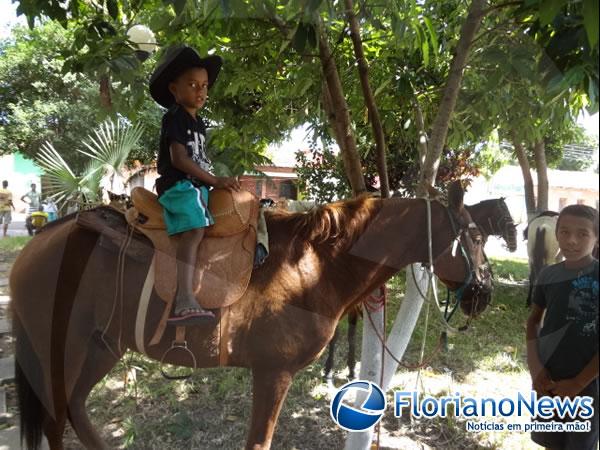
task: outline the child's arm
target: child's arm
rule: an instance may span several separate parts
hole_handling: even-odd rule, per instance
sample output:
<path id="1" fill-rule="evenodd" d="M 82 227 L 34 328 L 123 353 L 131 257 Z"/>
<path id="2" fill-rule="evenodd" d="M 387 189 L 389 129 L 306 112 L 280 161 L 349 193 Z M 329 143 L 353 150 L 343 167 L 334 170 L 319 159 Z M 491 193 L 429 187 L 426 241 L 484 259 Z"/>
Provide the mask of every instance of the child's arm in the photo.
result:
<path id="1" fill-rule="evenodd" d="M 179 170 L 198 179 L 204 184 L 218 188 L 224 188 L 238 190 L 240 189 L 239 181 L 234 177 L 216 177 L 201 168 L 189 157 L 185 148 L 181 143 L 173 141 L 170 145 L 170 154 L 172 165 Z"/>
<path id="2" fill-rule="evenodd" d="M 531 307 L 531 312 L 527 320 L 527 329 L 526 333 L 527 349 L 527 362 L 532 380 L 533 388 L 539 395 L 551 395 L 550 388 L 554 385 L 547 370 L 543 365 L 540 360 L 537 347 L 537 341 L 540 327 L 545 309 L 534 303 Z"/>
<path id="3" fill-rule="evenodd" d="M 550 390 L 553 395 L 557 395 L 561 397 L 573 397 L 577 395 L 596 378 L 599 376 L 599 370 L 598 363 L 599 365 L 598 352 L 594 356 L 582 370 L 579 374 L 572 378 L 557 381 Z"/>

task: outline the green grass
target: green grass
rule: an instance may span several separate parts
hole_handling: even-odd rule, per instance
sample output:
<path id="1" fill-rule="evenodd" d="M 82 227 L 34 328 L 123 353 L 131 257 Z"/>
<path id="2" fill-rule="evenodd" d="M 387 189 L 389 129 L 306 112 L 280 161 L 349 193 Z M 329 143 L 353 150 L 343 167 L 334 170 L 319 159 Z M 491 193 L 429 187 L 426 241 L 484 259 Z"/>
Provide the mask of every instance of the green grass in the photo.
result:
<path id="1" fill-rule="evenodd" d="M 31 240 L 31 236 L 17 236 L 11 237 L 0 238 L 0 252 L 8 252 L 12 253 L 21 251 L 27 243 Z"/>

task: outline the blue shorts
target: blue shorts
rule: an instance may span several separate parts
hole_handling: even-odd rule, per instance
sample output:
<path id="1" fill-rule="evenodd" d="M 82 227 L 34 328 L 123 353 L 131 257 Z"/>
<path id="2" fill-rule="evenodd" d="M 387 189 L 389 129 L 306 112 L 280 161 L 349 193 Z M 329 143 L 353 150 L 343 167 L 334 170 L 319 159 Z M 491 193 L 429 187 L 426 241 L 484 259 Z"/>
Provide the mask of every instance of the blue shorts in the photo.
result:
<path id="1" fill-rule="evenodd" d="M 189 180 L 181 180 L 167 190 L 159 197 L 159 201 L 163 208 L 163 215 L 168 235 L 172 235 L 195 229 L 207 227 L 214 224 L 214 220 L 207 207 L 209 192 L 207 188 L 203 186 L 199 188 L 195 187 Z"/>

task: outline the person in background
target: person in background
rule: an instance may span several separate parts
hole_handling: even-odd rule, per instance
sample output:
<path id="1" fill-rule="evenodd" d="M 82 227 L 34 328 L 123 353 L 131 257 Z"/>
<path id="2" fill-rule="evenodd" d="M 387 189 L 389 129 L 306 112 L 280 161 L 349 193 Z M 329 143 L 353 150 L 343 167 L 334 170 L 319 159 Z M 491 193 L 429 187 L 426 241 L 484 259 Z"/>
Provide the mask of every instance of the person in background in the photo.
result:
<path id="1" fill-rule="evenodd" d="M 48 215 L 48 221 L 50 222 L 56 220 L 58 216 L 58 209 L 56 204 L 52 198 L 47 198 L 45 202 L 44 203 L 44 209 L 43 209 Z"/>
<path id="2" fill-rule="evenodd" d="M 3 179 L 2 183 L 2 187 L 0 190 L 0 222 L 3 226 L 3 237 L 7 237 L 8 226 L 11 222 L 12 218 L 12 213 L 11 209 L 15 210 L 12 200 L 12 192 L 8 188 L 8 181 Z"/>
<path id="3" fill-rule="evenodd" d="M 48 213 L 44 211 L 43 205 L 39 205 L 38 211 L 33 212 L 30 217 L 31 219 L 31 225 L 35 233 L 39 232 L 40 229 L 45 226 L 48 222 L 48 217 L 49 217 Z"/>
<path id="4" fill-rule="evenodd" d="M 39 192 L 37 192 L 35 182 L 30 185 L 31 190 L 25 194 L 21 197 L 21 201 L 22 201 L 28 204 L 28 212 L 25 225 L 27 229 L 30 236 L 32 236 L 34 232 L 34 229 L 31 222 L 31 214 L 38 211 L 40 207 L 41 203 L 41 196 Z"/>

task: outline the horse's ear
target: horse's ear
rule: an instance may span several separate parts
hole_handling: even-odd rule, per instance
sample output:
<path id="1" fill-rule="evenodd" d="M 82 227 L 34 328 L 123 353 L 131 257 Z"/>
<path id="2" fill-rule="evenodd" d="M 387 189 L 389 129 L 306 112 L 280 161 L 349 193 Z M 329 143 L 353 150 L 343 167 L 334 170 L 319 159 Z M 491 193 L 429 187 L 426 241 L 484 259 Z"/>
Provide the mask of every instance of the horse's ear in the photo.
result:
<path id="1" fill-rule="evenodd" d="M 426 187 L 428 194 L 428 195 L 431 200 L 438 200 L 442 197 L 441 192 L 437 190 L 437 189 L 430 185 L 427 185 Z"/>
<path id="2" fill-rule="evenodd" d="M 464 191 L 462 184 L 460 180 L 456 180 L 450 184 L 448 191 L 448 202 L 450 207 L 455 210 L 459 210 L 463 207 Z"/>

